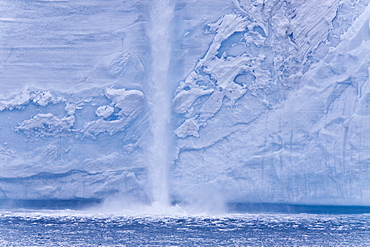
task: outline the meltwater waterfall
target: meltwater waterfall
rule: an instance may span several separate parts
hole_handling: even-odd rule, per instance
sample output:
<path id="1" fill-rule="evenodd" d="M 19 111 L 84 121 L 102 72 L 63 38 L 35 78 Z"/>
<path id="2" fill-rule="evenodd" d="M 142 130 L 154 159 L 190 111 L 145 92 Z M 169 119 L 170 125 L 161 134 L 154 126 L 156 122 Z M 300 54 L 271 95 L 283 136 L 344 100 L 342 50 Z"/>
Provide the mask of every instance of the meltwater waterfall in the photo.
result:
<path id="1" fill-rule="evenodd" d="M 0 1 L 0 205 L 65 205 L 69 206 L 93 203 L 118 201 L 122 204 L 167 206 L 175 204 L 203 208 L 234 208 L 251 205 L 325 205 L 370 206 L 370 71 L 369 0 L 284 1 L 220 0 L 199 1 L 183 0 L 148 0 L 136 1 L 106 0 L 40 1 Z"/>
<path id="2" fill-rule="evenodd" d="M 157 0 L 153 2 L 151 13 L 151 24 L 149 34 L 151 45 L 151 58 L 152 60 L 150 76 L 151 89 L 148 97 L 151 110 L 150 117 L 152 136 L 153 139 L 150 145 L 150 154 L 149 158 L 153 198 L 154 203 L 164 206 L 169 205 L 168 171 L 170 166 L 170 162 L 169 158 L 171 135 L 170 123 L 171 115 L 171 88 L 168 77 L 170 62 L 171 40 L 171 22 L 173 18 L 173 9 L 169 0 Z"/>

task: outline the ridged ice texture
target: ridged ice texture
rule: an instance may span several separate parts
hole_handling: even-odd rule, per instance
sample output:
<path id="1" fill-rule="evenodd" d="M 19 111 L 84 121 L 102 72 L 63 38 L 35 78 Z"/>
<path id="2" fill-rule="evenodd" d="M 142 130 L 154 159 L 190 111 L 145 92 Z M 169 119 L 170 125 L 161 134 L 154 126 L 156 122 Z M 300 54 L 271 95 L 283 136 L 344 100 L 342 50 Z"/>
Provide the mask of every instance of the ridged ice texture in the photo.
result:
<path id="1" fill-rule="evenodd" d="M 370 177 L 369 106 L 369 21 L 370 11 L 367 1 L 235 1 L 240 11 L 224 15 L 208 25 L 206 31 L 213 35 L 213 39 L 204 55 L 180 84 L 173 101 L 173 107 L 179 118 L 175 132 L 178 137 L 178 157 L 175 161 L 172 172 L 173 195 L 176 201 L 184 201 L 214 204 L 219 201 L 264 202 L 323 204 L 370 204 L 370 187 L 367 181 Z"/>
<path id="2" fill-rule="evenodd" d="M 0 55 L 0 199 L 49 199 L 104 198 L 118 194 L 145 201 L 147 197 L 147 163 L 145 141 L 148 137 L 147 103 L 145 97 L 146 73 L 150 59 L 143 55 L 149 52 L 147 29 L 149 6 L 135 1 L 5 1 L 1 2 Z"/>

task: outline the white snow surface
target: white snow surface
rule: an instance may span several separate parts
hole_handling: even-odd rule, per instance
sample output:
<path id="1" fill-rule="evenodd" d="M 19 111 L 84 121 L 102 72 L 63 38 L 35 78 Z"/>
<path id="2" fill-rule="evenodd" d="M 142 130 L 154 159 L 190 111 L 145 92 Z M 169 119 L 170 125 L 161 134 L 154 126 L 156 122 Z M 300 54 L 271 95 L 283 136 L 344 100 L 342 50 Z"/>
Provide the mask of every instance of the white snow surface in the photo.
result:
<path id="1" fill-rule="evenodd" d="M 164 0 L 146 1 L 93 0 L 92 1 L 0 1 L 0 199 L 44 199 L 105 198 L 121 196 L 125 200 L 148 202 L 152 200 L 173 201 L 188 204 L 212 205 L 227 202 L 370 205 L 370 11 L 369 0 L 290 0 L 168 1 Z"/>

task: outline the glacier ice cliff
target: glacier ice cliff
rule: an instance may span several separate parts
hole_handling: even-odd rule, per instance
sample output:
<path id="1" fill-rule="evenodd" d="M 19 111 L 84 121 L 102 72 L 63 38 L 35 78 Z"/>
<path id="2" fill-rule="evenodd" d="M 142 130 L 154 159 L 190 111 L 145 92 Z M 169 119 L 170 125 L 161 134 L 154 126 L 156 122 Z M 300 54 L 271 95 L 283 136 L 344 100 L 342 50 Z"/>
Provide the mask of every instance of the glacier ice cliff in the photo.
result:
<path id="1" fill-rule="evenodd" d="M 0 3 L 1 18 L 0 39 L 0 199 L 22 199 L 43 200 L 89 198 L 105 199 L 114 196 L 146 203 L 155 201 L 210 205 L 226 202 L 370 205 L 370 22 L 369 0 L 292 0 L 168 1 L 164 0 L 148 1 L 81 1 L 38 1 L 4 1 Z"/>

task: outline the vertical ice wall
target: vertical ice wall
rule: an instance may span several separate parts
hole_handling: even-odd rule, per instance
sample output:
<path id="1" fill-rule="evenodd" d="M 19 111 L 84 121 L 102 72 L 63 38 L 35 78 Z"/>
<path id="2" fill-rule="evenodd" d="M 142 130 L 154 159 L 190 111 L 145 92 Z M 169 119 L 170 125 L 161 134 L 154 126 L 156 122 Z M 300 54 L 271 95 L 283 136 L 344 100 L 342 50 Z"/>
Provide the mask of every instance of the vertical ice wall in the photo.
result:
<path id="1" fill-rule="evenodd" d="M 146 1 L 129 0 L 77 1 L 0 1 L 0 198 L 48 199 L 59 198 L 106 198 L 113 195 L 148 202 L 156 201 L 165 205 L 171 201 L 215 205 L 225 201 L 300 203 L 370 204 L 369 139 L 369 0 L 289 1 L 274 0 Z"/>
<path id="2" fill-rule="evenodd" d="M 85 198 L 105 198 L 112 195 L 135 198 L 144 202 L 148 196 L 147 179 L 148 175 L 146 150 L 149 137 L 148 112 L 144 90 L 147 84 L 150 59 L 147 55 L 150 51 L 147 27 L 150 11 L 146 2 L 109 0 L 110 1 L 0 1 L 0 87 L 0 199 L 62 199 Z"/>
<path id="3" fill-rule="evenodd" d="M 213 39 L 204 55 L 196 62 L 194 68 L 185 75 L 178 88 L 173 103 L 174 110 L 178 115 L 178 124 L 175 133 L 178 138 L 178 158 L 173 166 L 171 183 L 172 195 L 178 201 L 191 201 L 203 200 L 197 194 L 205 195 L 209 198 L 220 197 L 227 201 L 332 204 L 370 204 L 370 191 L 367 181 L 370 177 L 368 150 L 369 142 L 363 141 L 368 135 L 369 118 L 364 113 L 363 94 L 369 79 L 368 30 L 369 22 L 368 1 L 235 1 L 237 11 L 228 11 L 217 20 L 210 22 L 206 31 Z M 196 195 L 188 191 L 197 191 Z"/>

